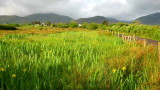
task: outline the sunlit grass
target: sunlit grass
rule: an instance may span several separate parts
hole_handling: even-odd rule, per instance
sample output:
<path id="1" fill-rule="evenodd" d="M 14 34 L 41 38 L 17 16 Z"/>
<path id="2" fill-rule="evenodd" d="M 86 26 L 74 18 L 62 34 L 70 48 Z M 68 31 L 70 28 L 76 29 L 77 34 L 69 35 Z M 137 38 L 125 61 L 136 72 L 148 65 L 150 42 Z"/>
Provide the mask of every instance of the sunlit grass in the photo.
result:
<path id="1" fill-rule="evenodd" d="M 11 90 L 13 89 L 16 90 L 43 90 L 66 89 L 109 89 L 113 90 L 118 89 L 122 90 L 145 89 L 155 89 L 159 88 L 159 81 L 159 77 L 158 73 L 159 71 L 158 58 L 156 49 L 151 46 L 144 48 L 140 45 L 132 43 L 127 44 L 117 37 L 111 36 L 109 32 L 98 31 L 76 30 L 71 29 L 64 32 L 60 29 L 61 33 L 55 32 L 52 30 L 55 33 L 47 33 L 51 30 L 45 30 L 41 32 L 37 30 L 36 34 L 28 34 L 30 33 L 22 34 L 18 34 L 22 32 L 17 30 L 17 34 L 9 34 L 2 37 L 0 41 L 0 78 L 0 88 Z M 41 34 L 37 34 L 38 31 Z"/>

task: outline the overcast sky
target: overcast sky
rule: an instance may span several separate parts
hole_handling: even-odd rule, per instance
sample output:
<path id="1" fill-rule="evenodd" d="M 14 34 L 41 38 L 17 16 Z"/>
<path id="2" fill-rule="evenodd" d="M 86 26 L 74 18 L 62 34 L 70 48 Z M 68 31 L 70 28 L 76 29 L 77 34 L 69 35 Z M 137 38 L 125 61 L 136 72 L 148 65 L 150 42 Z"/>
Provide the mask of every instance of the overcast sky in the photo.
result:
<path id="1" fill-rule="evenodd" d="M 141 16 L 153 13 L 158 12 L 160 11 L 160 0 L 0 0 L 0 15 L 16 15 L 23 16 L 35 13 L 45 13 L 52 12 L 58 14 L 69 16 L 75 19 L 79 18 L 95 16 L 99 15 L 100 16 L 111 17 L 116 18 L 120 20 L 133 20 L 140 16 Z"/>

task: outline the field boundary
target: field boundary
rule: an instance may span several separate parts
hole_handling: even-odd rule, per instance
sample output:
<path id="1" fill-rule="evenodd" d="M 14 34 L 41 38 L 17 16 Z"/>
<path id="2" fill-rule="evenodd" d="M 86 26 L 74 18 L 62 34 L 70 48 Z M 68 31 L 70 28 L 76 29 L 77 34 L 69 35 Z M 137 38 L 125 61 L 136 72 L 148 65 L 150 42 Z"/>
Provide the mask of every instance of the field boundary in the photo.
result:
<path id="1" fill-rule="evenodd" d="M 121 33 L 114 31 L 116 32 L 112 31 L 108 31 L 112 33 L 112 35 L 114 35 L 120 38 L 125 42 L 128 43 L 134 41 L 142 41 L 143 43 L 144 48 L 148 45 L 153 45 L 156 49 L 157 47 L 158 53 L 158 57 L 160 62 L 160 41 L 149 39 L 148 38 L 136 37 L 136 35 L 135 34 L 131 35 L 119 34 Z"/>

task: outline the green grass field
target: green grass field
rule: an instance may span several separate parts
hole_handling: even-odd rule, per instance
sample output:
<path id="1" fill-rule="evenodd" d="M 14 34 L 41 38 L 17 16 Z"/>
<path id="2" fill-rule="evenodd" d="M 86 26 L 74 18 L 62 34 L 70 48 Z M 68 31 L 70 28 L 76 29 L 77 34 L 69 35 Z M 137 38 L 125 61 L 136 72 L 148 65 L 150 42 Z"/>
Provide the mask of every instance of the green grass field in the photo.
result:
<path id="1" fill-rule="evenodd" d="M 138 89 L 140 90 L 159 89 L 160 83 L 159 85 L 160 79 L 159 74 L 160 70 L 157 51 L 154 47 L 148 46 L 145 48 L 141 45 L 134 43 L 125 43 L 119 38 L 110 35 L 109 32 L 107 34 L 99 31 L 69 31 L 65 32 L 61 32 L 53 34 L 11 34 L 3 36 L 0 40 L 0 87 L 3 90 L 54 90 L 58 89 L 71 90 L 83 89 L 88 90 L 94 89 L 115 90 L 133 90 Z"/>

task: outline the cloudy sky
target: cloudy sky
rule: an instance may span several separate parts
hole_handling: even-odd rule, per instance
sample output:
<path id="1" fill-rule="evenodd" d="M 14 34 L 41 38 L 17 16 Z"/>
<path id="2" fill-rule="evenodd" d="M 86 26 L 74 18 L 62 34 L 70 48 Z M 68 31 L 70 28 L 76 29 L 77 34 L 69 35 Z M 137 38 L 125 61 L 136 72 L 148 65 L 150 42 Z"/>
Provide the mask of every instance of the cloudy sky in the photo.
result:
<path id="1" fill-rule="evenodd" d="M 16 15 L 23 16 L 35 13 L 46 13 L 51 12 L 63 15 L 69 16 L 75 19 L 85 17 L 97 16 L 97 15 L 101 16 L 110 17 L 116 18 L 120 20 L 133 20 L 138 17 L 141 16 L 153 13 L 158 12 L 160 11 L 160 0 L 0 0 L 0 15 Z"/>

